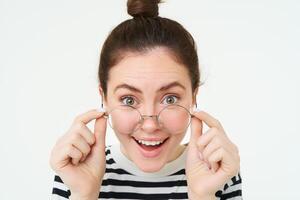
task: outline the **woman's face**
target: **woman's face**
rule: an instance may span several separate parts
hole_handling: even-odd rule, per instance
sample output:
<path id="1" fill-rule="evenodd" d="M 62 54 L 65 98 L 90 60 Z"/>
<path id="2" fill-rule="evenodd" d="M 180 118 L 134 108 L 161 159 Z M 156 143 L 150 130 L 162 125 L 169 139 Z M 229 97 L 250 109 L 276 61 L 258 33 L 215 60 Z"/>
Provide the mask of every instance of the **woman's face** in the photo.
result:
<path id="1" fill-rule="evenodd" d="M 191 86 L 191 81 L 186 68 L 182 65 L 176 62 L 170 54 L 165 48 L 156 48 L 143 54 L 135 53 L 127 53 L 125 57 L 116 65 L 112 67 L 109 73 L 109 79 L 107 85 L 107 101 L 104 101 L 105 108 L 108 111 L 121 105 L 129 105 L 137 109 L 143 115 L 156 115 L 165 107 L 171 104 L 178 104 L 190 110 L 193 103 L 193 96 Z M 129 134 L 121 133 L 115 130 L 115 134 L 120 141 L 123 154 L 136 164 L 143 172 L 154 172 L 159 170 L 167 163 L 177 158 L 184 148 L 180 144 L 185 134 L 185 131 L 174 134 L 167 131 L 160 127 L 155 117 L 153 118 L 146 118 L 137 130 Z M 164 143 L 157 146 L 146 146 L 138 142 L 138 140 L 146 142 L 160 141 Z M 130 116 L 121 122 L 125 125 L 130 124 Z"/>

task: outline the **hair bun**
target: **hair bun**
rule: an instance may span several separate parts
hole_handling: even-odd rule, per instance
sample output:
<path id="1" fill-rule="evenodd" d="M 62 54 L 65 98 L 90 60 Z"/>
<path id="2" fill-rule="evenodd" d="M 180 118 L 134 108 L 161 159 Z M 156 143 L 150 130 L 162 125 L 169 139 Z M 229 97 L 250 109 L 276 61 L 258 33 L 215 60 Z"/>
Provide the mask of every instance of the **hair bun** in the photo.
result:
<path id="1" fill-rule="evenodd" d="M 162 1 L 160 0 L 128 0 L 127 3 L 127 10 L 128 14 L 134 17 L 157 17 L 159 13 L 158 10 L 158 4 Z"/>

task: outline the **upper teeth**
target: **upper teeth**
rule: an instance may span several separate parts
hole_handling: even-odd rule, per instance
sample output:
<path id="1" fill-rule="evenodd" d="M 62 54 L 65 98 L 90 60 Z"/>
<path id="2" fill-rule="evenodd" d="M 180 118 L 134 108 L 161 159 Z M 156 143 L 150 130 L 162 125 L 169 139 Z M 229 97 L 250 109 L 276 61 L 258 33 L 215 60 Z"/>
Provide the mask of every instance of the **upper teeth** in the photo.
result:
<path id="1" fill-rule="evenodd" d="M 145 145 L 149 145 L 153 146 L 161 144 L 163 141 L 150 141 L 138 140 L 138 142 Z"/>

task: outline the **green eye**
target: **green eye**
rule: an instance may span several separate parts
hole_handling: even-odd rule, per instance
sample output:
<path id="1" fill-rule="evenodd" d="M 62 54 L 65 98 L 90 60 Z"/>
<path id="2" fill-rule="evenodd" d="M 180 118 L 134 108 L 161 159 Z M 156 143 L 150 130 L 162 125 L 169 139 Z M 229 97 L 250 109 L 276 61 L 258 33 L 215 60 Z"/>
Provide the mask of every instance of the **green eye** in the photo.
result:
<path id="1" fill-rule="evenodd" d="M 122 100 L 123 104 L 126 105 L 130 105 L 130 106 L 134 105 L 135 100 L 131 97 L 123 97 Z"/>
<path id="2" fill-rule="evenodd" d="M 173 95 L 169 95 L 171 96 L 167 96 L 164 100 L 164 103 L 168 104 L 172 104 L 176 103 L 179 98 Z"/>

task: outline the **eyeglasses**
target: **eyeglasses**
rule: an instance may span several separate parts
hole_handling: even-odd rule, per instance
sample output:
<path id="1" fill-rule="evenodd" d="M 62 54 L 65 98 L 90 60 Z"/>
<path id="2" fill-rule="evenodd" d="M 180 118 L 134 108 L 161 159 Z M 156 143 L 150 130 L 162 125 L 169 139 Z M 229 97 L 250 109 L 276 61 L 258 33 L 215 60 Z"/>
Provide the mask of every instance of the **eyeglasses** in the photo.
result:
<path id="1" fill-rule="evenodd" d="M 188 127 L 190 123 L 193 116 L 188 109 L 180 105 L 173 104 L 165 107 L 156 115 L 142 115 L 139 110 L 129 105 L 122 105 L 118 106 L 106 113 L 105 112 L 105 116 L 108 120 L 110 127 L 115 131 L 119 133 L 126 134 L 131 134 L 135 132 L 140 129 L 143 123 L 146 118 L 151 118 L 155 119 L 157 124 L 160 129 L 167 132 L 171 134 L 176 134 L 183 133 Z"/>

